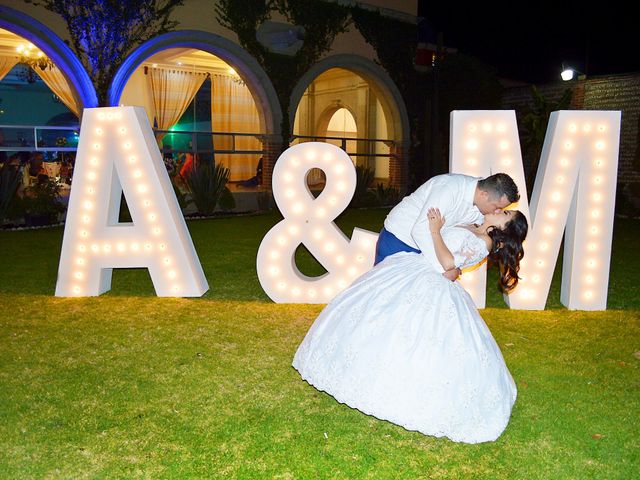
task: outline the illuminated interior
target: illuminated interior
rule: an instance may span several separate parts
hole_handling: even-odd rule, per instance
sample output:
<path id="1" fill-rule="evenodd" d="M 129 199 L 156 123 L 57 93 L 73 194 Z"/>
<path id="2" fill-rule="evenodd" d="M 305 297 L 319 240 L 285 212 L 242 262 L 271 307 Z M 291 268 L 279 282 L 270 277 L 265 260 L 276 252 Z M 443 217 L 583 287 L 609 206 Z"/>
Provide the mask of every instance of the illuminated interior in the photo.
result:
<path id="1" fill-rule="evenodd" d="M 264 127 L 251 92 L 239 74 L 228 63 L 216 56 L 204 51 L 188 48 L 171 48 L 154 54 L 135 70 L 124 88 L 120 104 L 143 106 L 151 124 L 161 132 L 157 136 L 159 147 L 165 152 L 169 151 L 173 157 L 183 159 L 185 155 L 195 155 L 199 159 L 221 163 L 230 169 L 231 186 L 255 176 L 263 145 L 259 137 Z M 235 134 L 256 134 L 251 136 L 233 135 Z"/>
<path id="2" fill-rule="evenodd" d="M 369 141 L 374 139 L 388 140 L 387 118 L 380 101 L 369 83 L 360 76 L 348 70 L 340 68 L 331 68 L 320 75 L 308 86 L 297 108 L 293 129 L 294 135 L 301 136 L 303 141 L 309 141 L 303 137 L 339 137 L 344 139 L 344 146 L 356 165 L 370 168 L 374 170 L 376 182 L 388 183 L 389 179 L 389 159 L 385 156 L 390 154 L 389 144 L 381 141 Z M 325 140 L 339 147 L 343 145 L 342 140 L 329 139 Z M 317 141 L 326 141 L 321 138 Z"/>

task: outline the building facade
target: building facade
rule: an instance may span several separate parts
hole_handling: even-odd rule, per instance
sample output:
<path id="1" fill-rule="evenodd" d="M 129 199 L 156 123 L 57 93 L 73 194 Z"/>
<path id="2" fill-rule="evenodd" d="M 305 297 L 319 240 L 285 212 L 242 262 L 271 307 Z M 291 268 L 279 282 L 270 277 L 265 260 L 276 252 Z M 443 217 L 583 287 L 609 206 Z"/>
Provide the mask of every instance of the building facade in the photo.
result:
<path id="1" fill-rule="evenodd" d="M 346 148 L 356 164 L 373 169 L 377 180 L 401 191 L 406 191 L 410 125 L 407 106 L 399 87 L 380 63 L 376 50 L 353 24 L 337 34 L 330 46 L 300 77 L 284 99 L 259 61 L 244 48 L 236 32 L 222 25 L 216 13 L 216 3 L 208 0 L 187 0 L 171 14 L 179 24 L 174 30 L 146 41 L 130 52 L 112 79 L 106 103 L 98 101 L 99 95 L 83 65 L 68 44 L 70 40 L 66 25 L 60 16 L 20 0 L 5 0 L 0 8 L 0 65 L 20 64 L 15 47 L 30 43 L 49 59 L 58 78 L 56 86 L 42 78 L 69 110 L 80 117 L 83 109 L 104 105 L 139 105 L 145 108 L 150 122 L 157 130 L 160 148 L 178 153 L 191 152 L 202 156 L 213 155 L 230 168 L 232 182 L 245 182 L 255 174 L 260 163 L 262 185 L 269 186 L 274 163 L 285 145 L 309 140 L 330 141 Z M 291 56 L 305 39 L 305 32 L 276 11 L 257 31 L 258 40 L 270 51 Z M 417 0 L 401 2 L 372 0 L 367 2 L 334 2 L 378 13 L 382 17 L 416 27 Z M 12 132 L 5 129 L 5 138 Z"/>

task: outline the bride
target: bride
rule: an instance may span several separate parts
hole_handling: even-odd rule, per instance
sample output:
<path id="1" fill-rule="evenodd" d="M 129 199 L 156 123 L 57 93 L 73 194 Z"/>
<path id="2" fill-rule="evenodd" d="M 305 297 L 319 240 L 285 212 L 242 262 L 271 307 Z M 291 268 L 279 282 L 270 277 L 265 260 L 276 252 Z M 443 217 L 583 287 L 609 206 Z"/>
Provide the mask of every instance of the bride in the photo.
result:
<path id="1" fill-rule="evenodd" d="M 387 258 L 355 281 L 323 310 L 310 329 L 295 355 L 293 365 L 305 380 L 319 390 L 327 392 L 340 402 L 365 413 L 435 437 L 445 436 L 456 442 L 478 443 L 497 439 L 506 428 L 517 393 L 516 386 L 506 366 L 499 348 L 478 312 L 472 299 L 459 283 L 447 280 L 441 273 L 454 267 L 464 268 L 477 264 L 488 256 L 499 263 L 501 289 L 507 293 L 517 286 L 519 262 L 523 256 L 522 243 L 529 227 L 522 212 L 511 210 L 486 215 L 483 225 L 457 226 L 442 230 L 445 220 L 437 209 L 430 209 L 427 217 L 436 252 L 416 253 L 400 252 Z"/>

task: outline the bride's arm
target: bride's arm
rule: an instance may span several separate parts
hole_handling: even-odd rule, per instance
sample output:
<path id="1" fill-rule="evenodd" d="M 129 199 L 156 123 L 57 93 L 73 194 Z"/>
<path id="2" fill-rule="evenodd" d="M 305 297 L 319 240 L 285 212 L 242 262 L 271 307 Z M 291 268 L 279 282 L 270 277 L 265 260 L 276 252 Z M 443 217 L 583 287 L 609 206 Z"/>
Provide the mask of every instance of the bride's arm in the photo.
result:
<path id="1" fill-rule="evenodd" d="M 428 216 L 429 228 L 433 242 L 436 256 L 445 271 L 446 271 L 456 268 L 454 261 L 454 257 L 450 250 L 447 247 L 442 238 L 440 231 L 445 222 L 445 218 L 441 216 L 439 209 L 435 208 L 430 208 L 428 211 Z"/>
<path id="2" fill-rule="evenodd" d="M 457 280 L 457 278 L 461 275 L 462 271 L 458 268 L 454 268 L 449 270 L 448 270 L 441 274 L 444 276 L 444 277 L 453 282 Z"/>

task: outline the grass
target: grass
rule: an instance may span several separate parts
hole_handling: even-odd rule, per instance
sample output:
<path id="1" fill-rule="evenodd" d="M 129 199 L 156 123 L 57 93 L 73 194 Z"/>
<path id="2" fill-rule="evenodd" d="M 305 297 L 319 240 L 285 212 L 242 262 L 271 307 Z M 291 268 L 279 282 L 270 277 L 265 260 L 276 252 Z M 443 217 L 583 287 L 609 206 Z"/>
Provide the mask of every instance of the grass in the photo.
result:
<path id="1" fill-rule="evenodd" d="M 0 266 L 0 459 L 0 478 L 297 478 L 447 478 L 526 479 L 637 478 L 640 474 L 639 433 L 640 309 L 637 286 L 640 281 L 640 262 L 634 248 L 640 224 L 631 220 L 616 220 L 608 312 L 569 312 L 559 304 L 559 277 L 554 280 L 546 312 L 511 311 L 505 308 L 498 292 L 491 288 L 483 316 L 500 346 L 520 391 L 509 426 L 497 442 L 469 445 L 428 437 L 367 416 L 338 403 L 304 383 L 289 365 L 295 350 L 322 307 L 315 305 L 275 305 L 262 292 L 255 271 L 255 252 L 262 236 L 279 219 L 273 215 L 189 222 L 189 227 L 211 288 L 201 299 L 156 299 L 148 274 L 140 270 L 115 271 L 112 291 L 100 298 L 66 299 L 53 297 L 62 229 L 0 233 L 3 260 Z M 353 225 L 378 231 L 386 210 L 350 210 L 338 220 L 349 233 Z M 320 270 L 302 247 L 297 255 L 306 273 Z"/>

